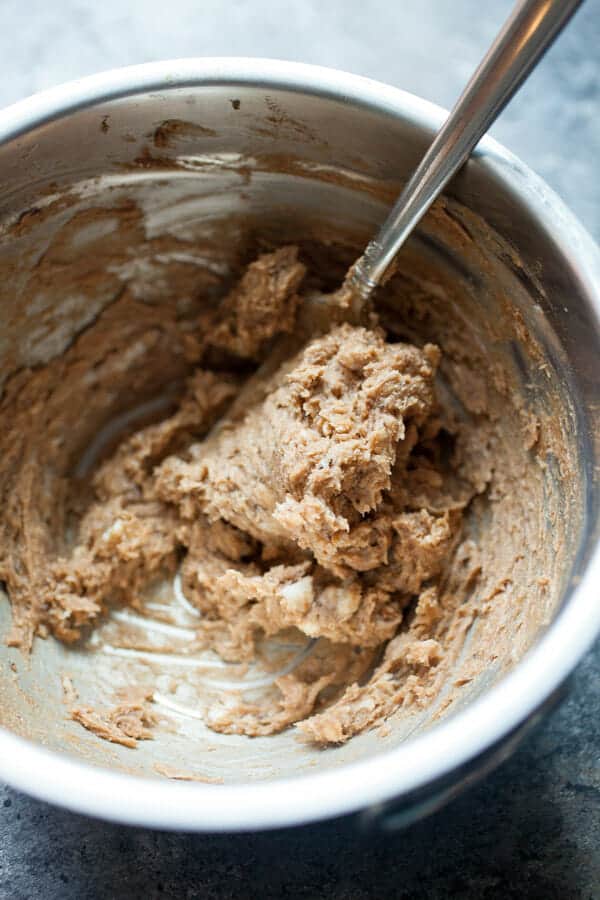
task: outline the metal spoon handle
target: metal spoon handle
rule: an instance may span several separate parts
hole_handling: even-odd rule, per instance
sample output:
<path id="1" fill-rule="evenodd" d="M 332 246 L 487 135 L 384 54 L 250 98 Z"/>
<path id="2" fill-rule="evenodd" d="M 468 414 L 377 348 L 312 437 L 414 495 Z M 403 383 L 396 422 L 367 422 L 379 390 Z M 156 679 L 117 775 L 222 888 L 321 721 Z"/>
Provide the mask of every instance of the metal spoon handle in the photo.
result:
<path id="1" fill-rule="evenodd" d="M 354 265 L 350 277 L 353 287 L 365 299 L 381 279 L 407 237 L 450 179 L 466 160 L 475 146 L 520 86 L 580 4 L 582 0 L 523 0 L 515 8 L 438 133 L 419 166 L 407 184 L 375 238 L 368 245 L 363 255 Z"/>

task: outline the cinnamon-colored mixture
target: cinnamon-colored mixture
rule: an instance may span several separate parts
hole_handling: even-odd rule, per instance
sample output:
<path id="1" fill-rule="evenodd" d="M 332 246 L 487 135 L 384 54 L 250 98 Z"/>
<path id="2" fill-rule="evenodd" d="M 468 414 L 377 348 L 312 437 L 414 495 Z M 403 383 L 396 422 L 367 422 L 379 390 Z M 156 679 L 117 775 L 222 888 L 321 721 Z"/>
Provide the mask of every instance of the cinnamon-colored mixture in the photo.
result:
<path id="1" fill-rule="evenodd" d="M 206 313 L 181 342 L 196 367 L 170 416 L 128 435 L 99 462 L 91 478 L 74 474 L 71 432 L 81 411 L 72 408 L 70 385 L 90 383 L 89 403 L 110 403 L 125 348 L 110 349 L 121 316 L 118 302 L 103 313 L 93 332 L 76 339 L 64 354 L 40 369 L 19 372 L 5 387 L 1 411 L 12 423 L 3 436 L 0 459 L 0 579 L 6 583 L 13 608 L 12 644 L 30 648 L 34 635 L 50 632 L 62 642 L 78 641 L 115 605 L 138 605 L 140 593 L 153 578 L 172 577 L 180 566 L 184 595 L 203 614 L 198 626 L 199 642 L 228 661 L 252 661 L 258 640 L 293 628 L 320 642 L 295 670 L 277 679 L 277 690 L 266 701 L 213 708 L 206 722 L 215 731 L 266 736 L 297 722 L 306 736 L 319 743 L 341 742 L 388 717 L 443 659 L 448 608 L 457 609 L 478 576 L 477 547 L 463 529 L 463 510 L 487 488 L 493 469 L 493 444 L 463 433 L 451 410 L 439 401 L 435 378 L 441 355 L 437 346 L 390 342 L 373 315 L 366 326 L 343 323 L 322 329 L 323 299 L 302 295 L 305 270 L 294 247 L 285 247 L 256 260 L 215 311 Z M 99 723 L 107 738 L 129 744 L 146 736 L 150 720 L 136 707 Z M 153 320 L 151 307 L 142 340 L 148 348 L 177 323 Z M 81 708 L 74 716 L 87 728 L 96 729 L 95 711 Z"/>

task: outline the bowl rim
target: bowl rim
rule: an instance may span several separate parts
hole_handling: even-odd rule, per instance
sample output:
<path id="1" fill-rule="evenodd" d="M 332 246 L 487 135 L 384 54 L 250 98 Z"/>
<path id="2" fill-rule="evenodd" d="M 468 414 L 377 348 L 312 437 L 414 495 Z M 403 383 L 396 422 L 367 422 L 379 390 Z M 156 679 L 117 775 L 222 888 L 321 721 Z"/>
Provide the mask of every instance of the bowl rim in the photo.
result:
<path id="1" fill-rule="evenodd" d="M 600 633 L 600 607 L 594 589 L 600 582 L 600 548 L 598 544 L 569 600 L 546 631 L 511 672 L 481 696 L 428 731 L 393 749 L 336 768 L 250 784 L 216 785 L 169 781 L 112 771 L 47 748 L 0 727 L 0 777 L 15 788 L 62 807 L 115 822 L 175 830 L 235 831 L 290 826 L 349 813 L 408 794 L 447 775 L 493 747 L 532 715 L 564 681 Z M 328 98 L 408 120 L 429 133 L 437 130 L 448 113 L 439 107 L 390 85 L 345 72 L 301 63 L 256 58 L 208 57 L 162 61 L 110 70 L 37 93 L 0 111 L 0 145 L 83 108 L 145 92 L 212 85 L 287 90 Z M 507 192 L 522 199 L 565 258 L 569 258 L 600 326 L 600 253 L 594 241 L 554 192 L 520 160 L 488 136 L 481 141 L 469 165 L 478 166 Z"/>

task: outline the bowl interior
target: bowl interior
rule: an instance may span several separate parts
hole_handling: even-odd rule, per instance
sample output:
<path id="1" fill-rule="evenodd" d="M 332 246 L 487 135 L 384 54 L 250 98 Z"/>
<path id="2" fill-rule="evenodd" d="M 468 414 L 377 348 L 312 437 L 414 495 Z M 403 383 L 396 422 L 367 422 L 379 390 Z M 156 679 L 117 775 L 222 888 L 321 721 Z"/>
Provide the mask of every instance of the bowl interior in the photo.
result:
<path id="1" fill-rule="evenodd" d="M 315 286 L 332 289 L 385 214 L 386 207 L 427 143 L 429 133 L 410 118 L 329 97 L 248 85 L 175 88 L 102 103 L 42 125 L 0 147 L 0 215 L 0 380 L 5 386 L 17 371 L 42 366 L 60 354 L 127 290 L 134 303 L 178 305 L 183 315 L 223 289 L 260 249 L 295 241 L 310 264 Z M 255 738 L 215 734 L 197 718 L 166 708 L 154 738 L 133 750 L 101 741 L 68 718 L 64 687 L 67 675 L 84 703 L 94 706 L 109 704 L 117 686 L 141 682 L 156 689 L 157 677 L 186 678 L 159 664 L 107 655 L 87 643 L 67 648 L 52 638 L 36 640 L 32 655 L 0 645 L 0 725 L 51 749 L 129 773 L 157 776 L 169 770 L 191 773 L 205 781 L 243 782 L 311 772 L 382 752 L 429 728 L 482 694 L 522 658 L 555 617 L 584 558 L 589 456 L 585 435 L 589 433 L 581 384 L 584 367 L 574 369 L 572 345 L 585 322 L 567 323 L 559 308 L 572 302 L 566 271 L 551 254 L 551 243 L 517 200 L 475 162 L 449 195 L 436 205 L 403 251 L 400 272 L 385 308 L 386 321 L 402 335 L 437 341 L 447 352 L 458 353 L 440 323 L 451 318 L 464 331 L 465 361 L 480 368 L 482 383 L 498 397 L 507 440 L 497 451 L 508 459 L 516 434 L 522 447 L 504 495 L 500 486 L 492 514 L 480 507 L 469 521 L 491 575 L 478 614 L 468 625 L 442 689 L 424 706 L 397 710 L 386 729 L 360 735 L 344 746 L 322 750 L 300 740 L 293 728 L 275 737 Z M 132 353 L 122 369 L 120 388 L 103 407 L 104 425 L 157 397 L 186 371 L 180 358 L 158 368 L 150 355 Z M 81 458 L 97 435 L 98 418 L 92 431 L 82 425 L 75 438 Z M 431 314 L 417 322 L 410 310 L 415 292 L 430 305 Z M 11 618 L 8 598 L 0 597 L 0 636 L 8 633 Z M 511 521 L 510 505 L 521 486 L 530 500 Z M 76 391 L 71 399 L 74 422 L 85 401 Z M 462 398 L 466 415 L 477 416 L 477 405 Z"/>

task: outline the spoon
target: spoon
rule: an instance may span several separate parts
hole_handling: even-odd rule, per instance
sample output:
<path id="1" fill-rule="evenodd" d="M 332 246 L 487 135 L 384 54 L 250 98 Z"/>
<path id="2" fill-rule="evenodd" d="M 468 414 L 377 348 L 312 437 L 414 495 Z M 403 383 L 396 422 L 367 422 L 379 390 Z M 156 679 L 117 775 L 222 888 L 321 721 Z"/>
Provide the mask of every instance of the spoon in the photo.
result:
<path id="1" fill-rule="evenodd" d="M 357 319 L 374 289 L 385 280 L 385 276 L 403 243 L 451 178 L 465 162 L 478 142 L 498 116 L 579 6 L 582 0 L 522 0 L 515 8 L 472 77 L 375 237 L 367 246 L 364 253 L 350 268 L 338 297 L 341 306 L 349 306 Z"/>

